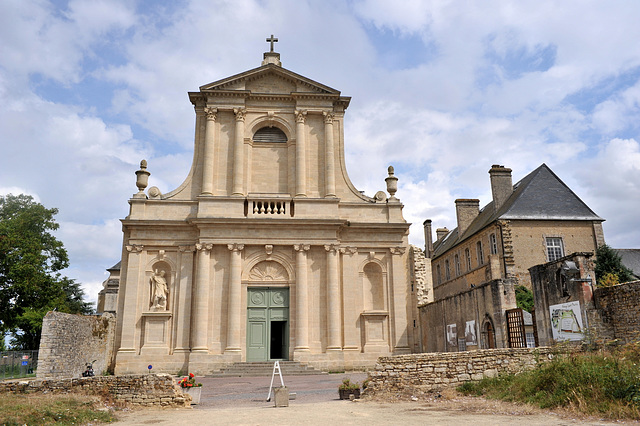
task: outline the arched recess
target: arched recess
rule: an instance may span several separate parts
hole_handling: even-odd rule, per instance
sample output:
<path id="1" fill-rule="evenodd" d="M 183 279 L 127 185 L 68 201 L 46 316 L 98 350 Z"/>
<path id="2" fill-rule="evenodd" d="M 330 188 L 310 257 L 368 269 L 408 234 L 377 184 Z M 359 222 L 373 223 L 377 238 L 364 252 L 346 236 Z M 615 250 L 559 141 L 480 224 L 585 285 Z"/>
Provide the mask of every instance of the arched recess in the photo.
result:
<path id="1" fill-rule="evenodd" d="M 384 309 L 384 277 L 382 269 L 380 265 L 374 262 L 368 262 L 363 269 L 363 276 L 362 280 L 363 284 L 363 303 L 365 311 L 376 311 Z"/>
<path id="2" fill-rule="evenodd" d="M 491 349 L 496 348 L 495 328 L 493 321 L 489 315 L 490 314 L 486 314 L 482 325 L 481 338 L 482 339 L 481 346 L 482 349 Z"/>
<path id="3" fill-rule="evenodd" d="M 245 265 L 242 274 L 243 274 L 242 279 L 245 282 L 276 281 L 289 284 L 293 280 L 294 274 L 294 270 L 290 259 L 281 253 L 273 253 L 269 254 L 265 253 L 259 253 L 251 256 L 245 261 Z M 277 280 L 270 279 L 264 280 L 260 280 L 258 274 L 262 273 L 264 277 L 268 278 L 270 273 L 279 267 L 283 270 L 282 274 L 283 279 Z M 271 264 L 270 272 L 266 270 L 269 265 L 268 263 L 263 264 L 259 270 L 254 270 L 258 264 L 264 262 L 273 262 L 279 266 Z"/>
<path id="4" fill-rule="evenodd" d="M 172 268 L 171 263 L 166 259 L 158 260 L 157 258 L 149 263 L 150 268 L 146 272 L 147 280 L 147 284 L 149 289 L 146 307 L 150 310 L 156 310 L 168 311 L 172 307 L 174 289 L 173 284 L 175 281 L 175 268 Z M 162 301 L 162 293 L 164 293 L 164 301 Z"/>
<path id="5" fill-rule="evenodd" d="M 249 125 L 251 138 L 248 150 L 248 192 L 254 194 L 290 194 L 290 166 L 294 158 L 290 149 L 295 133 L 281 117 L 265 115 L 255 120 Z M 282 131 L 286 137 L 286 143 L 255 142 L 252 137 L 261 129 L 266 127 L 275 127 Z"/>

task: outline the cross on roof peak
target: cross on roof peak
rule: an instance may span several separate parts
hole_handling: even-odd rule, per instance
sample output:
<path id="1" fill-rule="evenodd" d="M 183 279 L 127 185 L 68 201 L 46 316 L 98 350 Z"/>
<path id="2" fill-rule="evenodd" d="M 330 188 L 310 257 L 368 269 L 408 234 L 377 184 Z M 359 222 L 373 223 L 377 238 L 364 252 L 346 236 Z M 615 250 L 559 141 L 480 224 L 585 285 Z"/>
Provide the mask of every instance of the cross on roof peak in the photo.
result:
<path id="1" fill-rule="evenodd" d="M 270 52 L 274 52 L 274 43 L 279 41 L 278 40 L 276 37 L 275 39 L 273 34 L 271 34 L 271 37 L 266 39 L 266 41 L 270 43 Z"/>

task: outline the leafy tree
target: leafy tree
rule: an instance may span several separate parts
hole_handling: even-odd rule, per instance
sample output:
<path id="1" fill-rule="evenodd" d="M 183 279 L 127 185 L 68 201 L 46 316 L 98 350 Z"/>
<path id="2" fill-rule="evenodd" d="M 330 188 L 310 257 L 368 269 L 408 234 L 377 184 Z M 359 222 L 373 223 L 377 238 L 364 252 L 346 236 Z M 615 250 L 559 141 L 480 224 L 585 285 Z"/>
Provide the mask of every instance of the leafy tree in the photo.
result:
<path id="1" fill-rule="evenodd" d="M 60 226 L 54 220 L 57 209 L 48 209 L 38 203 L 29 195 L 10 195 L 0 197 L 0 333 L 11 333 L 13 347 L 25 349 L 36 349 L 39 345 L 43 317 L 48 311 L 53 310 L 70 313 L 92 313 L 91 305 L 83 300 L 84 294 L 78 283 L 71 279 L 61 276 L 59 271 L 68 266 L 68 257 L 62 243 L 51 234 Z"/>
<path id="2" fill-rule="evenodd" d="M 613 283 L 623 283 L 633 280 L 633 274 L 631 270 L 623 265 L 621 258 L 611 247 L 605 244 L 601 246 L 596 250 L 595 271 L 598 286 L 603 286 L 610 285 Z"/>
<path id="3" fill-rule="evenodd" d="M 532 291 L 526 287 L 522 285 L 515 286 L 516 306 L 530 313 L 534 308 L 534 299 Z"/>

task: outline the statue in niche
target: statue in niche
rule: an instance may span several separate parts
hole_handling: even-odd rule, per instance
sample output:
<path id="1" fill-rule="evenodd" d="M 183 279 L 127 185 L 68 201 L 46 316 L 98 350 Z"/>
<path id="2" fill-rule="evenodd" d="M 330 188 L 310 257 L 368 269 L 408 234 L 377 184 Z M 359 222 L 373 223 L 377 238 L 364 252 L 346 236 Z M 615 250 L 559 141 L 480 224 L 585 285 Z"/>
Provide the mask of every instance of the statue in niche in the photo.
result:
<path id="1" fill-rule="evenodd" d="M 167 282 L 165 276 L 165 271 L 156 269 L 153 276 L 151 278 L 151 282 L 152 298 L 151 309 L 156 311 L 167 310 L 167 301 L 168 291 Z"/>

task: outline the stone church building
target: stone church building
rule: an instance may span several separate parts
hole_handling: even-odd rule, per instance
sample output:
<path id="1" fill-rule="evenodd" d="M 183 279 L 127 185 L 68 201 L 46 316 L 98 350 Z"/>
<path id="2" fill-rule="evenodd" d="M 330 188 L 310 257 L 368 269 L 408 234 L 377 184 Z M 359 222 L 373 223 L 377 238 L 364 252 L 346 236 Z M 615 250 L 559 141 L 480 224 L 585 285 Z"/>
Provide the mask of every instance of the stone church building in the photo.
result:
<path id="1" fill-rule="evenodd" d="M 154 371 L 210 373 L 234 362 L 293 360 L 324 369 L 347 369 L 372 366 L 380 355 L 409 353 L 419 339 L 409 266 L 408 223 L 403 219 L 401 202 L 395 196 L 397 180 L 390 166 L 385 189 L 370 197 L 357 190 L 348 177 L 344 155 L 344 116 L 350 100 L 338 91 L 283 68 L 272 43 L 260 67 L 203 86 L 188 95 L 195 108 L 195 137 L 193 165 L 182 185 L 165 195 L 156 187 L 147 188 L 149 172 L 145 160 L 136 174 L 139 191 L 129 200 L 130 214 L 122 221 L 124 234 L 117 312 L 115 374 L 142 373 L 151 364 Z"/>

